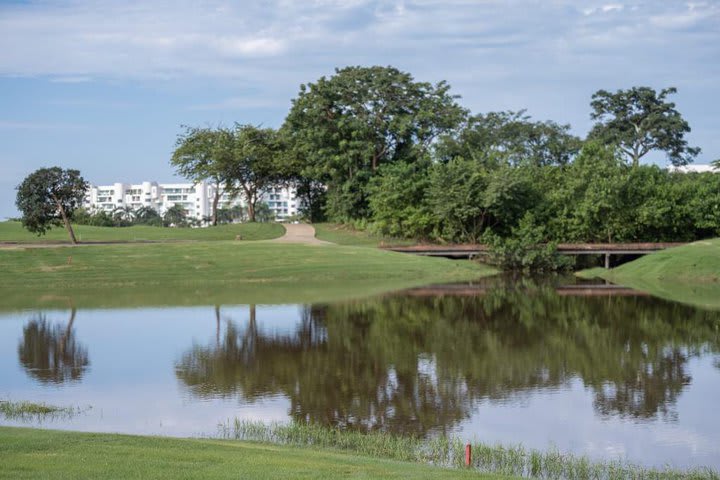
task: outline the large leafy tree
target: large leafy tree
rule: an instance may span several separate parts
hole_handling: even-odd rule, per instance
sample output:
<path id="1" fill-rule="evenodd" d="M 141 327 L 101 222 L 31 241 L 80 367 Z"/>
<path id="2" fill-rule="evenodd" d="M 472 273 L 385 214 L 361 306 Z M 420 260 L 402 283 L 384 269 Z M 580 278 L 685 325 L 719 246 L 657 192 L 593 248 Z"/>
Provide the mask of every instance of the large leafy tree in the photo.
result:
<path id="1" fill-rule="evenodd" d="M 228 169 L 228 183 L 227 188 L 235 195 L 240 195 L 247 207 L 247 214 L 249 221 L 255 222 L 258 208 L 258 203 L 263 195 L 270 187 L 275 186 L 281 181 L 282 173 L 279 163 L 282 158 L 282 145 L 277 131 L 271 128 L 261 128 L 257 126 L 236 124 L 235 128 L 232 132 L 233 144 L 232 155 L 232 161 Z"/>
<path id="2" fill-rule="evenodd" d="M 289 133 L 293 147 L 304 161 L 304 174 L 325 184 L 328 189 L 328 214 L 335 219 L 363 218 L 369 215 L 366 190 L 369 180 L 382 165 L 398 161 L 412 161 L 423 155 L 439 135 L 455 128 L 462 122 L 467 112 L 456 103 L 456 97 L 449 93 L 450 86 L 443 81 L 435 85 L 415 81 L 411 75 L 392 67 L 349 67 L 340 69 L 330 78 L 322 77 L 315 83 L 302 85 L 285 122 L 285 130 Z"/>
<path id="3" fill-rule="evenodd" d="M 664 151 L 672 164 L 677 166 L 689 163 L 701 152 L 700 148 L 690 147 L 684 135 L 691 131 L 689 124 L 676 109 L 674 103 L 668 100 L 668 96 L 677 92 L 677 88 L 671 87 L 657 92 L 649 87 L 634 87 L 627 90 L 619 90 L 613 93 L 601 89 L 593 95 L 591 105 L 592 109 L 591 118 L 598 121 L 590 133 L 590 137 L 618 147 L 634 166 L 638 166 L 641 158 L 653 150 Z"/>
<path id="4" fill-rule="evenodd" d="M 208 180 L 215 184 L 215 189 L 212 206 L 212 225 L 218 225 L 218 206 L 223 190 L 230 182 L 230 171 L 233 161 L 233 131 L 222 128 L 215 129 L 209 128 L 189 127 L 185 126 L 185 131 L 177 136 L 176 147 L 171 159 L 171 164 L 176 167 L 178 173 L 196 183 Z"/>
<path id="5" fill-rule="evenodd" d="M 577 154 L 581 146 L 581 140 L 570 133 L 570 125 L 563 125 L 550 121 L 534 121 L 522 110 L 517 112 L 509 111 L 491 112 L 470 117 L 458 135 L 444 137 L 438 150 L 440 158 L 445 160 L 459 156 L 488 164 L 500 162 L 515 165 L 566 165 Z"/>
<path id="6" fill-rule="evenodd" d="M 82 204 L 88 185 L 77 170 L 53 167 L 39 169 L 27 176 L 17 188 L 16 204 L 22 215 L 21 221 L 24 227 L 30 231 L 39 235 L 43 234 L 53 226 L 65 225 L 73 245 L 78 243 L 70 222 L 74 211 Z"/>

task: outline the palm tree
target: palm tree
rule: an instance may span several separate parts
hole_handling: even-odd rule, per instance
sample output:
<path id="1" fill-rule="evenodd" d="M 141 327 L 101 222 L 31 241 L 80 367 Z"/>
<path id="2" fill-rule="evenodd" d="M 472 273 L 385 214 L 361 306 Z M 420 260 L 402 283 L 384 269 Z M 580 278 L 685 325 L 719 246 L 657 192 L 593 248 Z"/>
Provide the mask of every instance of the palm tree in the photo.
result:
<path id="1" fill-rule="evenodd" d="M 187 225 L 187 214 L 184 208 L 179 204 L 175 204 L 166 211 L 163 217 L 164 223 L 168 226 L 183 227 Z"/>

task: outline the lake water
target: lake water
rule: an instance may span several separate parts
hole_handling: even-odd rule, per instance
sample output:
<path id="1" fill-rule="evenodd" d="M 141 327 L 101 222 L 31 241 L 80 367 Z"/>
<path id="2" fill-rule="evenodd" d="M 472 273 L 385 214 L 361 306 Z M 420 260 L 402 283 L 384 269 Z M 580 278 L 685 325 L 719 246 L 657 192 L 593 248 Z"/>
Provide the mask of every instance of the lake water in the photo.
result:
<path id="1" fill-rule="evenodd" d="M 468 439 L 585 454 L 593 458 L 622 458 L 645 465 L 702 466 L 720 467 L 720 415 L 716 415 L 720 391 L 720 314 L 613 288 L 566 285 L 560 280 L 541 282 L 497 278 L 472 285 L 420 289 L 361 300 L 332 304 L 294 305 L 235 305 L 97 310 L 32 310 L 0 313 L 0 399 L 36 401 L 85 409 L 79 416 L 42 421 L 41 427 L 78 430 L 186 436 L 215 436 L 219 423 L 236 418 L 272 421 L 299 419 L 362 430 L 379 429 L 416 435 L 454 434 Z M 35 425 L 39 423 L 0 418 L 0 425 Z"/>

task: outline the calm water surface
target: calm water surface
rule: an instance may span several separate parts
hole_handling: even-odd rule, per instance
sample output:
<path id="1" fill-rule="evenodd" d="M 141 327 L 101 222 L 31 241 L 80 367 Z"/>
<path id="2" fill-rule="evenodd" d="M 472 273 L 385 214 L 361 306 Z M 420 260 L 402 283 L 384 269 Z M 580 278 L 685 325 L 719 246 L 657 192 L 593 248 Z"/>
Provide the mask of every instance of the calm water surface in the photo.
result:
<path id="1" fill-rule="evenodd" d="M 705 466 L 720 468 L 720 416 L 716 413 L 720 390 L 720 314 L 628 292 L 563 285 L 557 282 L 510 281 L 498 278 L 470 287 L 430 288 L 345 303 L 304 305 L 229 305 L 196 307 L 0 312 L 0 399 L 40 401 L 62 406 L 93 407 L 77 417 L 41 422 L 47 428 L 186 436 L 215 434 L 219 423 L 235 417 L 265 421 L 299 419 L 362 430 L 379 429 L 419 435 L 456 434 L 464 438 L 585 454 L 595 458 L 623 458 L 646 465 Z M 0 417 L 2 425 L 27 425 Z"/>

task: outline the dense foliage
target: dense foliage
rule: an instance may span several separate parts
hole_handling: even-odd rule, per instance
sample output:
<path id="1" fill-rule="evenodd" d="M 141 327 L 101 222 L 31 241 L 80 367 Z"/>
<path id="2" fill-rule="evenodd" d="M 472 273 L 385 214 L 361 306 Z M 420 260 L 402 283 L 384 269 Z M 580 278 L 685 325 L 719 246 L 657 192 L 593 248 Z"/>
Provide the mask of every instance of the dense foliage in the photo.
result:
<path id="1" fill-rule="evenodd" d="M 73 243 L 77 243 L 70 221 L 74 211 L 82 204 L 88 185 L 80 175 L 78 170 L 69 169 L 65 170 L 57 167 L 39 169 L 27 176 L 17 188 L 16 204 L 22 215 L 21 219 L 23 226 L 31 232 L 41 235 L 54 226 L 59 226 L 64 224 Z"/>
<path id="2" fill-rule="evenodd" d="M 293 181 L 315 195 L 310 202 L 312 221 L 322 218 L 370 229 L 384 235 L 436 242 L 487 242 L 493 245 L 499 263 L 537 270 L 555 263 L 552 249 L 533 248 L 531 240 L 550 247 L 555 242 L 605 242 L 686 241 L 720 235 L 720 175 L 672 172 L 654 165 L 641 165 L 639 160 L 651 151 L 664 152 L 673 166 L 691 162 L 701 149 L 688 146 L 685 136 L 691 128 L 667 97 L 677 91 L 671 87 L 658 92 L 646 86 L 611 92 L 600 90 L 591 98 L 591 117 L 597 122 L 586 141 L 570 134 L 570 126 L 550 121 L 535 121 L 522 110 L 471 115 L 460 107 L 444 81 L 435 86 L 415 81 L 410 75 L 389 67 L 354 67 L 337 70 L 335 75 L 301 87 L 282 129 Z"/>

